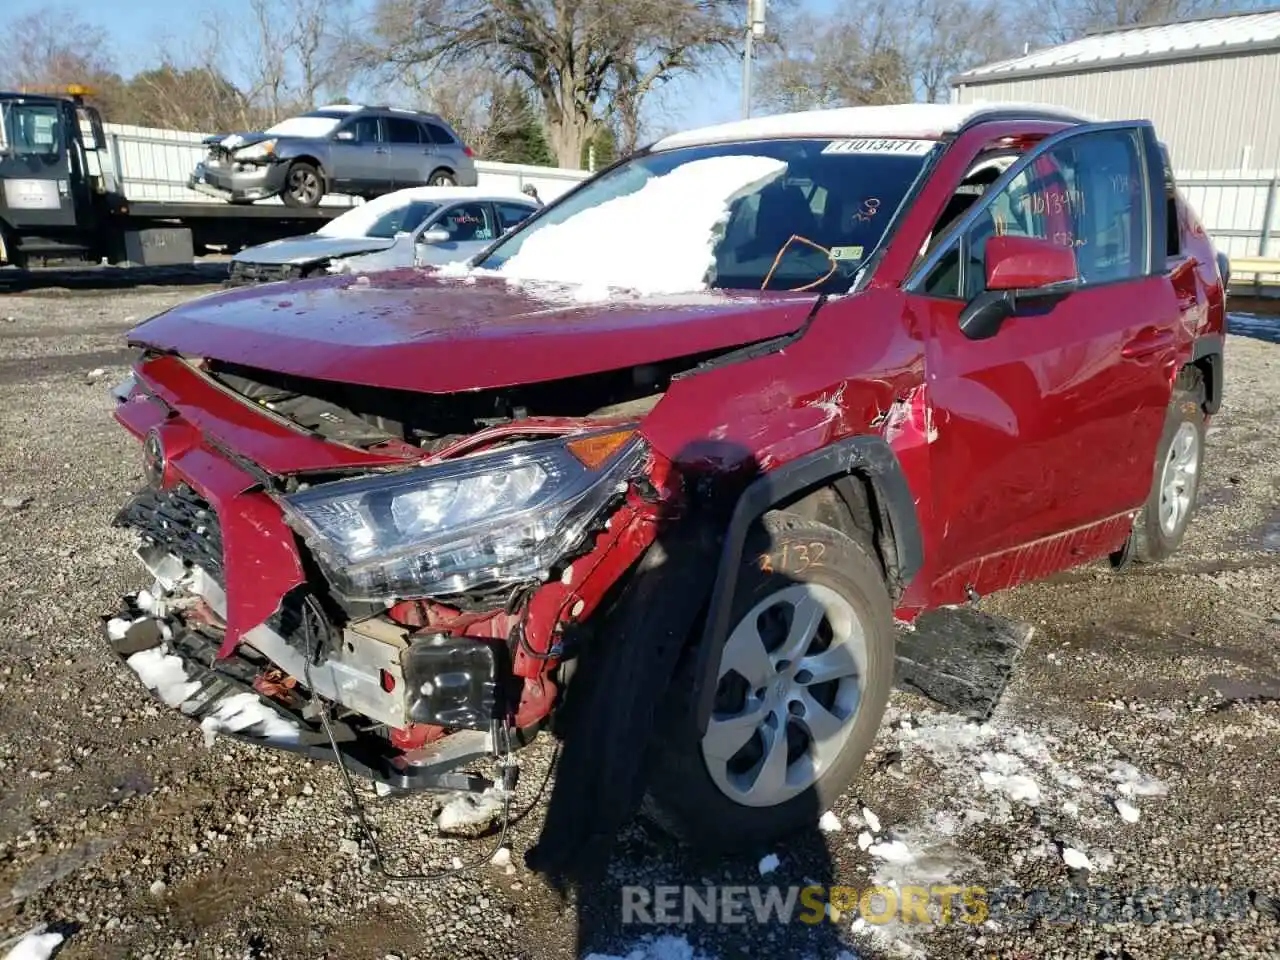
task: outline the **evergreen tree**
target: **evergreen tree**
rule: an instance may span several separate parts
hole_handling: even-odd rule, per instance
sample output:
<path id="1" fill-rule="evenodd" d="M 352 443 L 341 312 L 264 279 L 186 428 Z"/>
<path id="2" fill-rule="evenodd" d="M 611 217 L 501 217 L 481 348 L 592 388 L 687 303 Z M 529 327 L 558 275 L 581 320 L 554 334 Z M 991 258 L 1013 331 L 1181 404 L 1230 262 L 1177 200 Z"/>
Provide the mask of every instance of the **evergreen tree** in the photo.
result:
<path id="1" fill-rule="evenodd" d="M 532 106 L 525 90 L 515 83 L 506 83 L 495 90 L 490 103 L 487 137 L 489 144 L 486 159 L 505 162 L 548 166 L 555 164 L 540 119 Z"/>

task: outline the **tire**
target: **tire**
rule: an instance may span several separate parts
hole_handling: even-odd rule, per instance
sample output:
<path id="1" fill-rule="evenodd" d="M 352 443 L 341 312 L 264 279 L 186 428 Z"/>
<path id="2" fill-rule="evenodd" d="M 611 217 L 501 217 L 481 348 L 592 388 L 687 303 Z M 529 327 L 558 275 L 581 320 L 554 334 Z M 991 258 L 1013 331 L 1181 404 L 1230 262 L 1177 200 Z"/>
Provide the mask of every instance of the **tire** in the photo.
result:
<path id="1" fill-rule="evenodd" d="M 767 641 L 769 681 L 751 693 L 742 673 L 722 672 L 718 662 L 708 682 L 717 682 L 717 700 L 706 737 L 698 737 L 694 705 L 699 684 L 693 674 L 697 651 L 691 649 L 669 694 L 657 753 L 652 758 L 644 812 L 669 834 L 709 852 L 768 843 L 806 828 L 815 830 L 819 817 L 854 780 L 879 728 L 893 684 L 895 635 L 890 598 L 880 568 L 866 547 L 827 525 L 786 514 L 768 514 L 748 538 L 735 590 L 730 632 L 721 660 L 734 655 L 735 639 L 791 630 L 779 612 L 790 606 L 792 619 L 807 606 L 823 616 L 809 640 L 791 648 L 797 659 L 784 668 L 777 660 L 790 638 L 771 648 Z M 786 732 L 784 762 L 803 777 L 773 792 L 762 787 L 764 736 L 780 722 Z M 806 685 L 803 653 L 825 655 L 841 646 L 860 667 L 853 678 Z M 715 730 L 730 731 L 721 720 L 745 704 L 752 716 L 768 717 L 726 762 L 715 756 L 734 750 Z M 818 717 L 814 702 L 824 708 L 824 720 L 840 724 L 815 779 L 800 762 L 814 763 L 807 719 Z M 750 778 L 741 771 L 750 759 L 759 764 L 750 790 L 740 789 Z M 809 699 L 797 707 L 793 696 L 802 686 Z M 847 627 L 862 627 L 862 649 Z M 849 710 L 850 694 L 856 696 L 856 708 Z M 751 709 L 751 703 L 763 704 L 758 713 Z"/>
<path id="2" fill-rule="evenodd" d="M 1111 559 L 1113 566 L 1120 567 L 1130 559 L 1139 563 L 1153 563 L 1166 559 L 1178 549 L 1194 514 L 1199 478 L 1202 471 L 1207 421 L 1205 410 L 1206 390 L 1200 370 L 1185 366 L 1176 379 L 1164 426 L 1156 452 L 1151 490 L 1126 543 Z M 1170 470 L 1177 470 L 1179 475 L 1171 476 Z"/>
<path id="3" fill-rule="evenodd" d="M 295 161 L 286 173 L 285 184 L 281 193 L 283 203 L 292 208 L 313 208 L 318 206 L 325 193 L 324 180 L 315 164 L 304 161 Z"/>
<path id="4" fill-rule="evenodd" d="M 451 171 L 445 168 L 441 168 L 434 171 L 428 179 L 427 185 L 435 187 L 446 187 L 457 186 L 457 180 L 455 174 Z"/>

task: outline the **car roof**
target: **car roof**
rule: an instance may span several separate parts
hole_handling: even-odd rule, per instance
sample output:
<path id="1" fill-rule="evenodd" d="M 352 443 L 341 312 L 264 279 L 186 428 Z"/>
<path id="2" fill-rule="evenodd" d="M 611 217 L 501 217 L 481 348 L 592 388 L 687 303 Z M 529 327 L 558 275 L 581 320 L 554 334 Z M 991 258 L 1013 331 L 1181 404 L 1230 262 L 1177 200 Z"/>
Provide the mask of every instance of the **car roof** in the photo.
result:
<path id="1" fill-rule="evenodd" d="M 656 141 L 650 149 L 658 151 L 696 145 L 788 137 L 862 137 L 940 139 L 980 120 L 1009 118 L 1065 121 L 1073 123 L 1087 122 L 1090 117 L 1041 104 L 1006 103 L 976 104 L 900 104 L 814 110 L 745 119 L 674 134 Z"/>
<path id="2" fill-rule="evenodd" d="M 424 186 L 401 189 L 385 196 L 389 200 L 417 200 L 440 203 L 452 202 L 462 200 L 513 202 L 536 206 L 535 201 L 522 193 L 476 187 L 438 187 Z"/>

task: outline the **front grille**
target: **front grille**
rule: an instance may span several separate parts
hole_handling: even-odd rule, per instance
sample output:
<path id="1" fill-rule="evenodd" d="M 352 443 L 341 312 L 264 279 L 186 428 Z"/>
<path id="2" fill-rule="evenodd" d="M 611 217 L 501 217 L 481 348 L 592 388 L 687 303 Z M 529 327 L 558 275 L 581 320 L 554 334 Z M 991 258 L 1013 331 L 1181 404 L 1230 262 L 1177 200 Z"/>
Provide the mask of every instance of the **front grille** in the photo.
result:
<path id="1" fill-rule="evenodd" d="M 216 513 L 209 504 L 184 483 L 166 490 L 143 489 L 119 512 L 114 521 L 114 525 L 134 529 L 142 536 L 144 543 L 163 547 L 187 563 L 200 567 L 218 580 L 222 581 L 223 551 L 220 527 Z"/>
<path id="2" fill-rule="evenodd" d="M 299 278 L 302 272 L 301 267 L 294 265 L 259 264 L 250 262 L 233 261 L 230 272 L 230 282 L 237 283 L 273 282 Z"/>

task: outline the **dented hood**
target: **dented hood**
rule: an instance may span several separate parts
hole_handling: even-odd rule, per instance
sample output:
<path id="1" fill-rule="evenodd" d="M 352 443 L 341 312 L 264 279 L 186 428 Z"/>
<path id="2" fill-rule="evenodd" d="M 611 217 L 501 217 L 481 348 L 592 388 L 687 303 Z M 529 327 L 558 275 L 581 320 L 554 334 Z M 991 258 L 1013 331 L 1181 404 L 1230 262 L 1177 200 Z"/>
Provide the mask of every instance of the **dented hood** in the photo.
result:
<path id="1" fill-rule="evenodd" d="M 799 330 L 815 305 L 814 294 L 711 292 L 646 298 L 620 297 L 606 302 L 574 303 L 572 291 L 517 289 L 500 279 L 448 280 L 406 270 L 365 277 L 336 277 L 219 293 L 182 305 L 141 324 L 129 333 L 130 343 L 191 356 L 206 357 L 292 375 L 385 388 L 440 393 L 493 388 L 576 376 L 735 347 Z"/>

